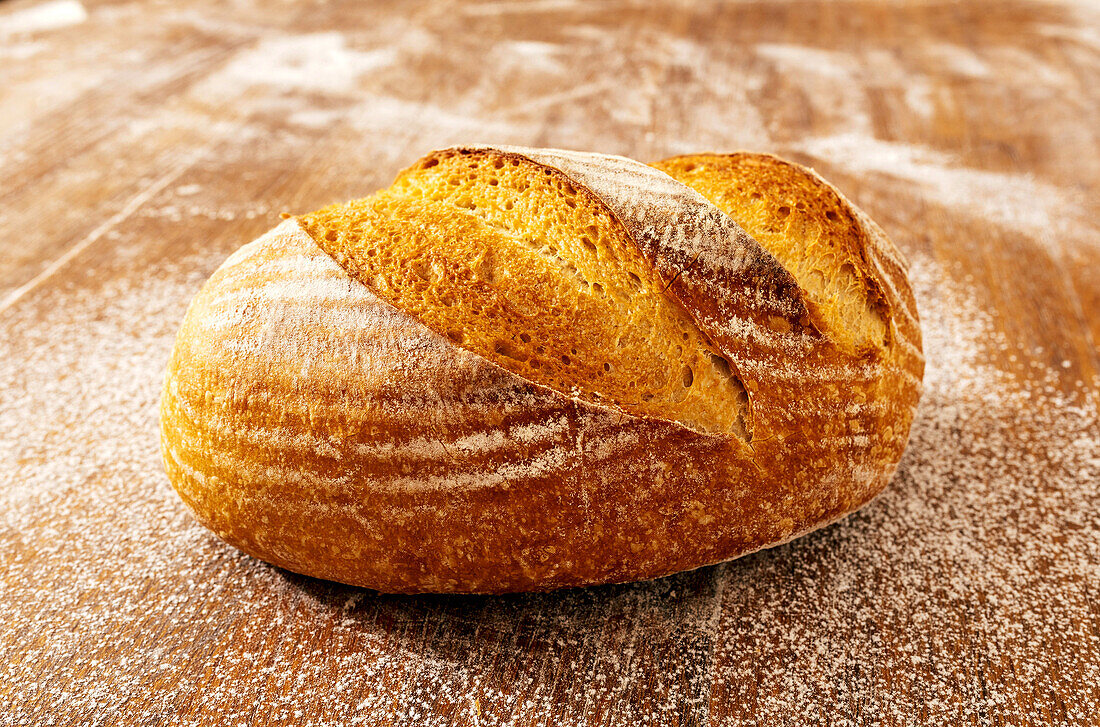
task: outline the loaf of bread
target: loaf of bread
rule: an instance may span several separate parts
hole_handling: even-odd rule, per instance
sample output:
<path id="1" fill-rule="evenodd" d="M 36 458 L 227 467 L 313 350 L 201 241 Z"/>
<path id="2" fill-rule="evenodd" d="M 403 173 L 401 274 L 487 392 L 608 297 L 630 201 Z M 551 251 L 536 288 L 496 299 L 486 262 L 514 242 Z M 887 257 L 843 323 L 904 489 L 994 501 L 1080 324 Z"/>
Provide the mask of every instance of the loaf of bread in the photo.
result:
<path id="1" fill-rule="evenodd" d="M 389 592 L 508 592 L 646 579 L 723 561 L 797 537 L 854 511 L 888 484 L 902 454 L 921 389 L 923 362 L 918 318 L 903 259 L 879 227 L 813 171 L 766 154 L 686 155 L 648 166 L 622 157 L 541 149 L 475 147 L 434 151 L 372 196 L 288 220 L 231 256 L 197 294 L 187 313 L 168 366 L 161 404 L 162 448 L 169 479 L 200 522 L 240 550 L 291 571 Z"/>

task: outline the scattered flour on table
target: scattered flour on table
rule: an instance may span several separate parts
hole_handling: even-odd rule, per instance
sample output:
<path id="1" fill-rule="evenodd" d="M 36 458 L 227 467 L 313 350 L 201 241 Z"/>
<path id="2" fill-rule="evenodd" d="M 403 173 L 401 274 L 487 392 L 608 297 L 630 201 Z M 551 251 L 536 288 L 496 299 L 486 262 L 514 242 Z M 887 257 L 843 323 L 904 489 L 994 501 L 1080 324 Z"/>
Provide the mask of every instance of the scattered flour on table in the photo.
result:
<path id="1" fill-rule="evenodd" d="M 517 66 L 523 65 L 525 71 L 537 70 L 543 72 L 557 74 L 564 72 L 565 68 L 559 58 L 569 52 L 568 48 L 557 44 L 537 41 L 503 41 L 494 45 L 493 52 L 495 56 L 494 60 L 501 60 Z"/>
<path id="2" fill-rule="evenodd" d="M 1026 383 L 1005 374 L 990 361 L 1014 352 L 986 311 L 930 259 L 911 255 L 928 361 L 925 393 L 897 479 L 877 500 L 842 522 L 786 545 L 724 565 L 649 583 L 500 598 L 394 598 L 286 574 L 225 547 L 189 518 L 161 470 L 156 416 L 161 377 L 176 328 L 212 260 L 178 260 L 126 283 L 41 293 L 4 312 L 0 357 L 0 692 L 0 725 L 29 725 L 49 704 L 58 716 L 95 725 L 122 721 L 247 724 L 260 715 L 275 724 L 663 725 L 698 721 L 711 699 L 729 705 L 725 724 L 1006 724 L 1014 721 L 1091 726 L 1100 710 L 1100 618 L 1094 606 L 1100 574 L 1100 381 L 1078 381 L 1074 361 L 1048 368 L 1035 362 Z M 365 84 L 413 52 L 439 61 L 439 40 L 409 25 L 386 50 L 353 48 L 337 33 L 273 36 L 245 49 L 190 93 L 238 103 L 242 116 L 283 109 L 290 124 L 308 130 L 344 123 L 379 147 L 439 146 L 482 139 L 523 143 L 550 126 L 559 145 L 619 150 L 632 130 L 662 127 L 667 152 L 773 145 L 768 118 L 752 102 L 763 74 L 734 77 L 719 49 L 656 34 L 644 38 L 688 80 L 662 86 L 602 27 L 572 24 L 577 60 L 527 39 L 490 50 L 517 69 L 530 60 L 537 82 L 580 63 L 607 65 L 590 83 L 524 94 L 486 84 L 444 100 L 407 97 Z M 866 94 L 844 77 L 860 70 L 840 53 L 767 43 L 747 51 L 784 70 L 831 133 L 799 142 L 801 151 L 850 171 L 891 176 L 944 208 L 1020 229 L 1058 255 L 1066 240 L 1089 245 L 1081 204 L 1066 191 L 1030 177 L 963 168 L 943 152 L 872 138 Z M 927 53 L 959 78 L 985 84 L 1036 61 L 1034 54 L 976 54 L 942 43 Z M 244 212 L 195 204 L 186 185 L 148 215 L 229 219 Z M 461 6 L 459 14 L 538 13 L 594 7 L 574 0 Z M 1096 30 L 1052 25 L 1046 32 L 1093 52 Z M 605 99 L 609 123 L 593 124 L 597 106 L 568 104 L 581 97 Z M 663 104 L 692 104 L 691 124 L 661 114 Z M 54 7 L 55 17 L 76 17 L 79 3 L 63 0 L 29 8 Z M 909 73 L 919 90 L 909 101 L 918 113 L 928 112 L 919 74 Z M 1058 89 L 1075 80 L 1050 68 L 1035 66 Z M 871 56 L 886 73 L 903 73 L 884 56 Z M 22 33 L 38 32 L 24 14 Z"/>
<path id="3" fill-rule="evenodd" d="M 354 89 L 356 80 L 361 76 L 394 63 L 397 56 L 393 48 L 375 48 L 370 51 L 356 51 L 348 46 L 343 34 L 333 32 L 267 37 L 254 47 L 234 58 L 228 66 L 208 79 L 209 84 L 241 90 L 256 85 L 271 86 L 283 91 L 349 91 Z"/>
<path id="4" fill-rule="evenodd" d="M 988 64 L 970 49 L 960 45 L 948 43 L 928 44 L 924 51 L 932 59 L 938 62 L 941 68 L 948 70 L 961 77 L 975 79 L 983 79 L 988 78 L 993 74 Z"/>
<path id="5" fill-rule="evenodd" d="M 465 5 L 457 11 L 464 15 L 478 15 L 495 16 L 512 13 L 528 14 L 545 12 L 550 13 L 584 8 L 586 4 L 578 0 L 525 0 L 521 2 L 511 1 L 492 1 Z"/>
<path id="6" fill-rule="evenodd" d="M 87 20 L 88 14 L 83 5 L 76 0 L 49 0 L 8 13 L 0 14 L 0 38 L 13 35 L 37 33 L 79 24 Z"/>
<path id="7" fill-rule="evenodd" d="M 811 138 L 792 146 L 812 156 L 824 159 L 850 172 L 874 172 L 912 184 L 922 196 L 937 203 L 1020 231 L 1046 244 L 1047 249 L 1055 253 L 1070 239 L 1079 239 L 1083 245 L 1092 238 L 1094 247 L 1100 248 L 1100 235 L 1082 234 L 1080 230 L 1088 220 L 1081 195 L 1025 175 L 996 172 L 963 167 L 949 154 L 914 145 L 880 140 L 862 134 L 848 133 L 835 136 Z"/>
<path id="8" fill-rule="evenodd" d="M 317 91 L 331 93 L 352 91 L 362 75 L 393 64 L 397 58 L 394 48 L 380 48 L 362 51 L 347 47 L 347 38 L 338 31 L 308 34 L 265 37 L 253 47 L 237 55 L 227 66 L 203 81 L 203 88 L 212 91 L 224 90 L 238 95 L 252 86 L 268 86 L 287 92 Z"/>
<path id="9" fill-rule="evenodd" d="M 807 73 L 850 82 L 860 66 L 850 54 L 799 45 L 787 44 L 763 43 L 756 46 L 756 54 L 773 62 L 781 69 L 787 72 Z"/>

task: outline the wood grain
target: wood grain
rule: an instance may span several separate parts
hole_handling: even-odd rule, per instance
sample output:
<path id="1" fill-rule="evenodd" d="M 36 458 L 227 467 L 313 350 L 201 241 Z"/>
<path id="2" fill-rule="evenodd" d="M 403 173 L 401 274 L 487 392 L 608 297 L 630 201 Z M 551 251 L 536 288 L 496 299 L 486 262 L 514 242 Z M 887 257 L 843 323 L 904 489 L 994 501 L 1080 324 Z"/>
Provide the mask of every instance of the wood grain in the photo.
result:
<path id="1" fill-rule="evenodd" d="M 158 3 L 5 0 L 0 9 L 0 724 L 505 725 L 1096 725 L 1100 720 L 1100 35 L 1098 10 L 1069 2 L 584 2 Z M 291 213 L 367 194 L 432 147 L 480 142 L 590 149 L 652 160 L 680 153 L 757 148 L 813 165 L 874 217 L 909 257 L 925 331 L 929 384 L 905 459 L 891 488 L 865 509 L 823 532 L 737 561 L 648 583 L 504 598 L 396 598 L 291 575 L 239 555 L 192 522 L 167 484 L 157 452 L 156 398 L 172 338 L 192 294 L 228 254 Z"/>

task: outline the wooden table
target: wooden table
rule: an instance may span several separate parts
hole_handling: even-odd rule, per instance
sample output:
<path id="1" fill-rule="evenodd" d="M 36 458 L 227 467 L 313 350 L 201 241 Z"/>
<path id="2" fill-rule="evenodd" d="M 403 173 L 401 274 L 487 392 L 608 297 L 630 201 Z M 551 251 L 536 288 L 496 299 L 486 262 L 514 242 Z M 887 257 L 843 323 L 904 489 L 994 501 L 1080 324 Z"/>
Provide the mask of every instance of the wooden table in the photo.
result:
<path id="1" fill-rule="evenodd" d="M 90 725 L 1100 725 L 1100 58 L 1100 10 L 1066 3 L 674 2 L 546 0 L 469 3 L 112 2 L 105 0 L 7 0 L 0 13 L 0 725 Z M 810 537 L 730 563 L 648 583 L 512 597 L 394 597 L 295 576 L 242 556 L 193 523 L 170 488 L 158 457 L 156 406 L 163 366 L 189 297 L 230 252 L 291 213 L 370 193 L 428 149 L 477 141 L 592 149 L 650 160 L 697 150 L 767 149 L 814 165 L 876 218 L 909 257 L 926 337 L 927 386 L 908 451 L 893 486 L 864 510 Z"/>

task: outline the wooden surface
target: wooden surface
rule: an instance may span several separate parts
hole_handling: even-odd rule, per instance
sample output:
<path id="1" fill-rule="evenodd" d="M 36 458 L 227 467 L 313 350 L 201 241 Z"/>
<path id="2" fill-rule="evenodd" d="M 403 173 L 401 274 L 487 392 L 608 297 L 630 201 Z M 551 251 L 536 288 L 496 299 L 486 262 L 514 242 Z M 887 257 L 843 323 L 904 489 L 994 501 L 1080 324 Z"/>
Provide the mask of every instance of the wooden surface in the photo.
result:
<path id="1" fill-rule="evenodd" d="M 1095 6 L 1042 2 L 987 3 L 506 1 L 485 3 L 35 2 L 5 0 L 0 12 L 0 725 L 444 725 L 1051 725 L 1100 725 L 1100 14 Z M 478 141 L 591 149 L 651 160 L 689 151 L 770 150 L 813 165 L 874 216 L 909 257 L 926 336 L 927 389 L 899 475 L 884 495 L 845 521 L 792 543 L 738 561 L 649 583 L 505 598 L 390 597 L 284 573 L 236 553 L 190 521 L 168 484 L 158 458 L 156 404 L 163 366 L 189 297 L 230 252 L 291 213 L 371 192 L 428 149 Z"/>

